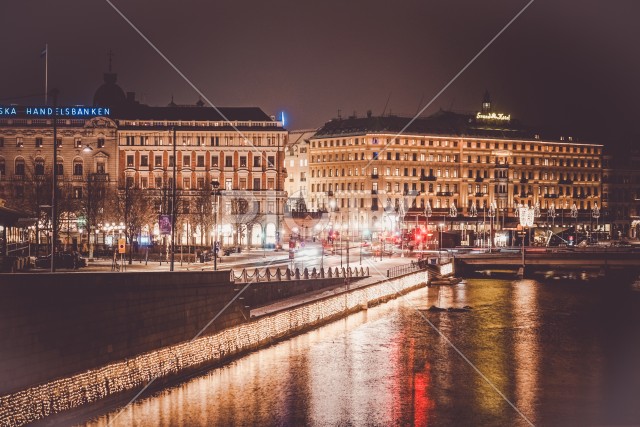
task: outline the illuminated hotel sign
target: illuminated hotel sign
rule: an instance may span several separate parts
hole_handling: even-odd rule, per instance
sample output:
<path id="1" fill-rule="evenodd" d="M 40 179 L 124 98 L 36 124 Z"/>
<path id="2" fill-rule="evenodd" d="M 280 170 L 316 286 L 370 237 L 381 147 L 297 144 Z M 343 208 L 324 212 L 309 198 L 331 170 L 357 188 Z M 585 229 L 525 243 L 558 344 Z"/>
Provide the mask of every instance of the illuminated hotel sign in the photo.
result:
<path id="1" fill-rule="evenodd" d="M 480 112 L 479 111 L 476 115 L 476 119 L 487 120 L 509 121 L 510 121 L 510 115 L 506 115 L 502 113 L 494 113 L 484 114 Z"/>
<path id="2" fill-rule="evenodd" d="M 93 107 L 73 106 L 71 107 L 57 107 L 55 110 L 56 115 L 62 117 L 81 117 L 104 116 L 110 116 L 110 108 L 102 107 Z M 19 116 L 50 117 L 54 115 L 54 109 L 51 107 L 32 107 L 30 106 L 22 107 L 8 106 L 10 107 L 0 106 L 0 117 Z"/>

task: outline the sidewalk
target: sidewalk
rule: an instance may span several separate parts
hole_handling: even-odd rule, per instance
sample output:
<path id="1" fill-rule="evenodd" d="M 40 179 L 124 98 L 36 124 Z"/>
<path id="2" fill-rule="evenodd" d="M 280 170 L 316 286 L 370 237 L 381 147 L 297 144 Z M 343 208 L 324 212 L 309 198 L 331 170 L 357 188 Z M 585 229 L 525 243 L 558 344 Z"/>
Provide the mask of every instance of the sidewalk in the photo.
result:
<path id="1" fill-rule="evenodd" d="M 270 250 L 265 251 L 259 250 L 251 250 L 220 257 L 217 264 L 218 270 L 224 270 L 244 267 L 251 268 L 249 261 L 255 260 L 260 263 L 267 262 L 288 262 L 288 256 L 287 252 Z M 143 259 L 134 259 L 132 264 L 128 264 L 128 259 L 124 260 L 124 271 L 129 272 L 162 271 L 170 271 L 170 262 L 166 261 L 166 257 L 163 257 L 162 261 L 155 259 L 146 261 Z M 201 271 L 213 270 L 214 266 L 213 260 L 202 263 L 198 260 L 195 262 L 180 261 L 180 257 L 177 253 L 174 262 L 174 271 Z M 96 258 L 92 261 L 89 261 L 87 266 L 76 270 L 61 269 L 61 271 L 68 272 L 103 272 L 112 270 L 112 258 Z"/>
<path id="2" fill-rule="evenodd" d="M 350 279 L 352 280 L 348 287 L 343 284 L 336 285 L 315 291 L 309 292 L 278 301 L 272 304 L 250 310 L 250 318 L 259 317 L 277 311 L 293 307 L 313 301 L 321 298 L 338 294 L 355 289 L 386 280 L 386 270 L 378 272 L 372 265 L 363 263 L 363 268 L 369 267 L 371 276 L 358 280 Z"/>

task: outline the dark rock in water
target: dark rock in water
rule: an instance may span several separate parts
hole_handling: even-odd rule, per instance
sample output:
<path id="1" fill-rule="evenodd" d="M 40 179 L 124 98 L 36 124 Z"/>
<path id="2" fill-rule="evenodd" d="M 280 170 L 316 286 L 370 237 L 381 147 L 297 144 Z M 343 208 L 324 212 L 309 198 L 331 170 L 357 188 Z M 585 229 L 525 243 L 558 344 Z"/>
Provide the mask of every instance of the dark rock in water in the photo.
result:
<path id="1" fill-rule="evenodd" d="M 451 307 L 447 310 L 450 312 L 466 312 L 470 311 L 471 307 L 467 306 L 466 306 L 462 308 L 457 308 Z"/>
<path id="2" fill-rule="evenodd" d="M 473 308 L 470 306 L 464 306 L 463 308 L 459 308 L 451 307 L 447 309 L 448 308 L 441 308 L 433 305 L 427 309 L 427 311 L 434 312 L 446 312 L 444 311 L 453 312 L 467 312 L 471 310 Z"/>
<path id="3" fill-rule="evenodd" d="M 447 311 L 452 312 L 465 312 L 469 310 L 462 308 L 457 308 L 451 307 L 447 309 L 449 310 Z"/>

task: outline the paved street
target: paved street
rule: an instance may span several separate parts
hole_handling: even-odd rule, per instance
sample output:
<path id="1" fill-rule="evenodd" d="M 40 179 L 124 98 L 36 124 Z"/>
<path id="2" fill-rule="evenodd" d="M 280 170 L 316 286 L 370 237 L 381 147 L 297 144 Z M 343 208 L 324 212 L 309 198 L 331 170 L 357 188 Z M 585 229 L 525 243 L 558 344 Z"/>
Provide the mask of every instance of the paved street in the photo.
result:
<path id="1" fill-rule="evenodd" d="M 363 249 L 361 255 L 359 246 L 353 244 L 349 251 L 349 263 L 347 263 L 347 254 L 346 247 L 341 257 L 339 253 L 333 255 L 325 249 L 324 254 L 321 253 L 320 242 L 307 242 L 304 247 L 297 248 L 293 261 L 289 259 L 289 254 L 287 250 L 252 250 L 221 257 L 218 263 L 218 269 L 229 269 L 240 270 L 244 268 L 285 267 L 297 268 L 301 269 L 347 267 L 369 267 L 372 276 L 376 270 L 385 275 L 387 269 L 398 265 L 407 264 L 416 257 L 403 257 L 398 253 L 389 256 L 385 255 L 382 259 L 373 256 L 367 249 Z M 162 263 L 156 259 L 147 261 L 141 260 L 134 260 L 130 265 L 124 260 L 125 271 L 133 272 L 142 271 L 169 271 L 169 263 L 163 258 Z M 112 271 L 112 259 L 102 258 L 97 258 L 88 262 L 88 266 L 77 270 L 67 269 L 57 269 L 57 271 L 69 273 L 78 272 L 99 272 Z M 213 261 L 202 262 L 180 262 L 180 254 L 176 254 L 174 265 L 174 271 L 200 271 L 213 270 Z M 47 272 L 49 269 L 32 269 L 31 272 Z"/>

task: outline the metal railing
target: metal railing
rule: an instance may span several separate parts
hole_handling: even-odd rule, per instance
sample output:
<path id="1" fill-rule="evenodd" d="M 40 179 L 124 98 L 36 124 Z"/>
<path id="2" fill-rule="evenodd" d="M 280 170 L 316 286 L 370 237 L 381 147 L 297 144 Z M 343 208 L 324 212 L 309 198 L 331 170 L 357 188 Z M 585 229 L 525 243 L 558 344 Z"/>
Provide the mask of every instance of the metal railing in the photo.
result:
<path id="1" fill-rule="evenodd" d="M 307 267 L 302 270 L 285 268 L 243 269 L 238 276 L 232 269 L 230 272 L 231 280 L 235 283 L 264 282 L 273 282 L 297 280 L 303 280 L 333 278 L 359 278 L 370 277 L 369 268 L 358 267 L 346 268 L 336 268 L 318 269 L 314 268 L 310 270 Z"/>
<path id="2" fill-rule="evenodd" d="M 419 260 L 417 261 L 413 261 L 409 264 L 398 266 L 393 267 L 387 270 L 387 278 L 393 278 L 407 274 L 416 272 L 421 271 L 427 268 L 427 260 Z"/>

